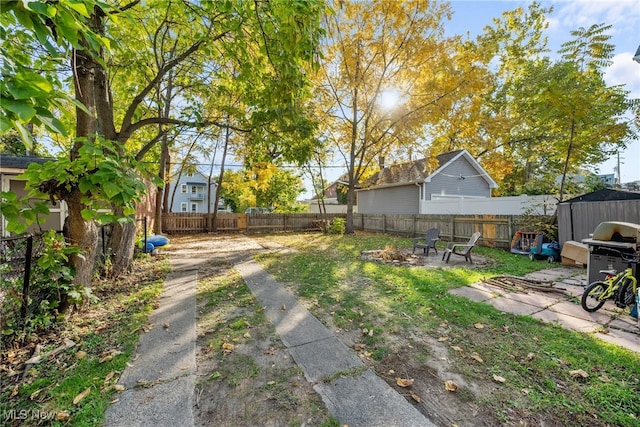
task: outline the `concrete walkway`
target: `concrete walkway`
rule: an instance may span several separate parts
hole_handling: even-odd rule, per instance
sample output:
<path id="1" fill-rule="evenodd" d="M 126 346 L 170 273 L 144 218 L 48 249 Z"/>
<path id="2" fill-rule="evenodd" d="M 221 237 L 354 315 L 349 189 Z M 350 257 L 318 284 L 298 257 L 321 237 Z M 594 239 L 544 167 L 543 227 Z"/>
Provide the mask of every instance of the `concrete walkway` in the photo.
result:
<path id="1" fill-rule="evenodd" d="M 371 369 L 367 369 L 355 353 L 348 348 L 330 331 L 305 309 L 302 305 L 256 262 L 249 261 L 235 266 L 258 300 L 264 305 L 267 318 L 275 325 L 276 331 L 296 362 L 303 370 L 308 381 L 314 383 L 314 388 L 322 398 L 331 414 L 342 424 L 352 427 L 420 426 L 429 427 L 435 425 L 428 420 L 411 404 L 374 373 Z"/>
<path id="2" fill-rule="evenodd" d="M 640 330 L 636 319 L 631 317 L 628 310 L 617 309 L 612 301 L 607 301 L 604 307 L 593 313 L 586 312 L 579 304 L 572 301 L 581 298 L 587 279 L 586 271 L 573 268 L 560 267 L 543 270 L 523 276 L 529 279 L 554 282 L 554 287 L 564 289 L 563 294 L 532 291 L 526 293 L 510 291 L 484 283 L 477 283 L 470 286 L 453 289 L 450 293 L 468 298 L 475 301 L 489 304 L 499 310 L 520 315 L 528 315 L 547 323 L 554 323 L 567 329 L 580 332 L 593 334 L 596 338 L 628 349 L 635 352 L 640 352 Z"/>
<path id="3" fill-rule="evenodd" d="M 197 267 L 192 260 L 172 260 L 172 272 L 166 280 L 160 299 L 160 307 L 151 314 L 148 324 L 152 327 L 141 335 L 136 352 L 117 383 L 125 386 L 125 391 L 118 395 L 119 400 L 107 408 L 104 427 L 186 427 L 195 426 L 192 409 L 196 375 L 196 297 Z"/>

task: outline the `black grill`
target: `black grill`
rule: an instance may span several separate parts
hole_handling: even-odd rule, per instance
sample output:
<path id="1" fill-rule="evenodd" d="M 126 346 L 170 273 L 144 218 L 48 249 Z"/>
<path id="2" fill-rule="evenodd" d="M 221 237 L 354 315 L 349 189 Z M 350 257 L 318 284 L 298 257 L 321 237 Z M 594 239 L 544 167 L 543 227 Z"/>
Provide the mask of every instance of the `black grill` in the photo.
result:
<path id="1" fill-rule="evenodd" d="M 621 253 L 631 255 L 640 250 L 640 225 L 634 223 L 610 221 L 600 223 L 596 228 L 591 238 L 582 240 L 589 248 L 588 273 L 588 283 L 598 280 L 602 280 L 604 277 L 600 270 L 609 269 L 614 269 L 617 271 L 622 271 L 628 267 L 628 263 L 621 258 Z M 640 280 L 639 272 L 636 264 L 632 265 L 634 276 Z"/>

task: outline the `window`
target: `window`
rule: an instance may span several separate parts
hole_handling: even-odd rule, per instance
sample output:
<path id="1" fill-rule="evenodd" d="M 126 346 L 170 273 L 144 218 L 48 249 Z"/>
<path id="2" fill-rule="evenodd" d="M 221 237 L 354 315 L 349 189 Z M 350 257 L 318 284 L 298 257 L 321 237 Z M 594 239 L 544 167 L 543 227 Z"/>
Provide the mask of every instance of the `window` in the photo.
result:
<path id="1" fill-rule="evenodd" d="M 191 192 L 192 194 L 196 194 L 197 190 L 197 187 L 195 186 L 191 186 Z"/>
<path id="2" fill-rule="evenodd" d="M 192 203 L 191 206 L 191 212 L 196 213 L 197 211 L 197 205 L 196 203 Z"/>
<path id="3" fill-rule="evenodd" d="M 182 202 L 181 205 L 181 212 L 187 212 L 187 204 L 186 202 Z"/>
<path id="4" fill-rule="evenodd" d="M 186 193 L 187 191 L 187 186 L 186 184 L 182 184 L 181 187 L 181 191 L 182 193 Z"/>

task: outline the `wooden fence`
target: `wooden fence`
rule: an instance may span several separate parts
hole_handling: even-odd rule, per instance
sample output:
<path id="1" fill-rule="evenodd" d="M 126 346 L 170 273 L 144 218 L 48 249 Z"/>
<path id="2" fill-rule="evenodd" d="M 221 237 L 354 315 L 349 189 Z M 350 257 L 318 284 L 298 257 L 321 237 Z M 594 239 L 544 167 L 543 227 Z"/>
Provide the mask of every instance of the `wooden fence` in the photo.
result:
<path id="1" fill-rule="evenodd" d="M 322 218 L 321 214 L 298 213 L 294 214 L 217 214 L 215 220 L 215 227 L 213 221 L 213 214 L 180 213 L 163 214 L 162 221 L 163 231 L 169 234 L 212 232 L 238 232 L 249 233 L 272 232 L 294 232 L 314 230 L 319 230 Z M 330 214 L 327 219 L 331 220 L 336 217 L 344 217 L 344 214 Z"/>
<path id="2" fill-rule="evenodd" d="M 354 228 L 361 231 L 378 232 L 404 236 L 421 236 L 430 228 L 438 228 L 444 241 L 466 241 L 476 230 L 482 233 L 481 245 L 493 247 L 508 248 L 516 231 L 535 231 L 530 224 L 525 223 L 533 217 L 505 215 L 415 215 L 363 214 L 355 213 L 354 218 Z M 298 213 L 294 214 L 217 214 L 215 229 L 212 223 L 213 215 L 186 213 L 163 214 L 163 231 L 169 234 L 210 232 L 215 230 L 219 232 L 242 232 L 248 234 L 266 232 L 294 232 L 320 230 L 321 214 Z M 330 214 L 327 219 L 346 216 L 343 214 Z"/>

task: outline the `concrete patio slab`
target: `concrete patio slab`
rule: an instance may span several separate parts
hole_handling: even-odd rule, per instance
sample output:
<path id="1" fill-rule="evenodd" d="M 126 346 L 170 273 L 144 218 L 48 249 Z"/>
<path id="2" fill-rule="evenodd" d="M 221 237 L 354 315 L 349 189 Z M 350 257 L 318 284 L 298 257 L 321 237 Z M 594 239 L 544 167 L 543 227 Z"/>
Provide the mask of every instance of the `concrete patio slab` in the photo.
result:
<path id="1" fill-rule="evenodd" d="M 613 329 L 609 329 L 609 332 L 605 334 L 603 333 L 599 333 L 595 334 L 596 338 L 597 338 L 615 345 L 621 346 L 630 350 L 640 353 L 640 338 L 638 334 L 625 331 L 617 330 Z"/>
<path id="2" fill-rule="evenodd" d="M 594 332 L 602 327 L 601 325 L 595 322 L 557 312 L 546 309 L 531 315 L 535 318 L 547 323 L 556 323 L 563 328 L 579 332 L 588 333 Z"/>
<path id="3" fill-rule="evenodd" d="M 504 295 L 505 299 L 506 298 L 537 307 L 542 309 L 550 306 L 556 304 L 561 301 L 560 297 L 552 297 L 553 294 L 544 294 L 532 292 L 528 293 L 514 292 L 506 293 Z"/>
<path id="4" fill-rule="evenodd" d="M 580 298 L 582 295 L 584 291 L 584 287 L 583 286 L 575 285 L 564 282 L 559 282 L 561 283 L 557 283 L 555 287 L 564 289 L 564 293 L 570 296 L 577 297 L 575 298 Z"/>
<path id="5" fill-rule="evenodd" d="M 602 311 L 590 312 L 586 311 L 579 305 L 569 301 L 563 301 L 548 308 L 551 311 L 561 313 L 585 320 L 598 323 L 602 325 L 607 324 L 610 320 L 610 316 L 606 313 Z"/>
<path id="6" fill-rule="evenodd" d="M 618 318 L 611 320 L 608 325 L 611 328 L 620 330 L 636 334 L 640 334 L 640 327 L 638 324 L 638 320 L 628 315 L 623 315 Z M 640 340 L 640 337 L 637 338 Z"/>
<path id="7" fill-rule="evenodd" d="M 449 292 L 452 294 L 470 299 L 470 300 L 478 302 L 482 302 L 490 299 L 496 297 L 493 293 L 480 289 L 473 287 L 464 286 L 459 288 L 453 289 Z"/>
<path id="8" fill-rule="evenodd" d="M 517 301 L 506 297 L 499 297 L 494 299 L 488 300 L 486 302 L 491 305 L 498 310 L 523 316 L 530 315 L 534 313 L 538 312 L 542 309 L 536 306 Z"/>
<path id="9" fill-rule="evenodd" d="M 482 282 L 478 282 L 470 285 L 468 286 L 470 287 L 478 289 L 493 294 L 493 296 L 500 296 L 507 292 L 505 289 Z"/>

